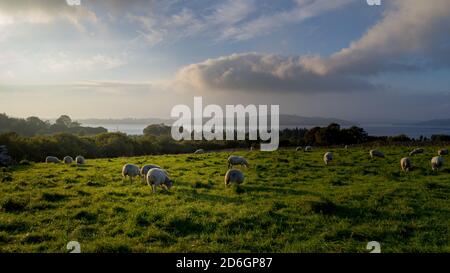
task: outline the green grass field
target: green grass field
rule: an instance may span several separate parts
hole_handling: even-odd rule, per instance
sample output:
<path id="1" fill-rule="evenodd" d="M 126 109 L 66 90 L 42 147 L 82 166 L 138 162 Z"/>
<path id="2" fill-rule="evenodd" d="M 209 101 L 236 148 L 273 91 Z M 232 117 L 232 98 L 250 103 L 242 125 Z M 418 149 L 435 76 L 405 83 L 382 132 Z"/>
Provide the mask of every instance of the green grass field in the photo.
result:
<path id="1" fill-rule="evenodd" d="M 250 169 L 243 168 L 247 180 L 242 185 L 225 188 L 223 178 L 226 171 L 229 152 L 210 153 L 199 155 L 172 155 L 90 160 L 83 166 L 39 163 L 2 170 L 0 174 L 0 252 L 67 252 L 66 244 L 73 240 L 80 242 L 82 252 L 367 252 L 366 246 L 369 241 L 380 241 L 382 252 L 450 252 L 450 158 L 445 156 L 446 164 L 440 172 L 432 172 L 429 159 L 436 154 L 438 147 L 426 147 L 426 153 L 412 157 L 413 171 L 405 174 L 400 170 L 399 159 L 407 155 L 411 148 L 403 147 L 378 148 L 386 154 L 386 159 L 370 159 L 367 149 L 360 148 L 342 149 L 330 149 L 334 154 L 333 164 L 326 167 L 321 159 L 325 149 L 317 149 L 310 153 L 282 150 L 275 152 L 244 151 L 233 153 L 248 158 Z M 173 188 L 168 192 L 161 188 L 153 195 L 150 187 L 140 180 L 122 180 L 121 170 L 123 163 L 156 164 L 166 169 L 175 183 Z"/>

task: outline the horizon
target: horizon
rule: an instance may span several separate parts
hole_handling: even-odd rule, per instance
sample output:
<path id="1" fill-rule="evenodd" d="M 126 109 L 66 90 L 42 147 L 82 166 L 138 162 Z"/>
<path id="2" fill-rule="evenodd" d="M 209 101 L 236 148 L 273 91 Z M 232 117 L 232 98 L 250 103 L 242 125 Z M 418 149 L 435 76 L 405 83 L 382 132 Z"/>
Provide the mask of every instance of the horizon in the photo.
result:
<path id="1" fill-rule="evenodd" d="M 378 119 L 374 118 L 370 119 L 347 119 L 338 117 L 318 116 L 308 116 L 299 114 L 281 113 L 280 112 L 279 116 L 293 116 L 301 118 L 320 119 L 341 120 L 347 122 L 359 124 L 389 124 L 406 123 L 410 124 L 424 122 L 439 120 L 450 120 L 450 118 L 441 118 L 419 119 L 421 120 L 413 119 Z M 134 117 L 130 116 L 126 117 L 85 117 L 81 118 L 67 114 L 63 113 L 57 116 L 51 117 L 43 117 L 35 115 L 25 116 L 12 116 L 7 113 L 2 113 L 11 118 L 25 119 L 29 117 L 37 117 L 44 121 L 54 121 L 62 115 L 67 115 L 74 121 L 99 120 L 123 121 L 128 120 L 149 120 L 153 119 L 158 120 L 170 120 L 174 121 L 177 118 L 165 117 Z"/>

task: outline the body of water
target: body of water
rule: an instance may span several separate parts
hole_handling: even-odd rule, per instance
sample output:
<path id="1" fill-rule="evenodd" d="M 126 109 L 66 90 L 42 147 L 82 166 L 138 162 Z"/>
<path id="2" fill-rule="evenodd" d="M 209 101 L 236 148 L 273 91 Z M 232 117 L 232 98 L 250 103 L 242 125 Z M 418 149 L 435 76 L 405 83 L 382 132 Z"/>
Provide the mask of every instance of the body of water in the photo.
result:
<path id="1" fill-rule="evenodd" d="M 421 136 L 428 137 L 435 134 L 443 134 L 450 135 L 450 127 L 430 126 L 399 125 L 389 124 L 362 124 L 358 126 L 363 128 L 369 135 L 374 136 L 394 136 L 404 134 L 410 137 L 417 138 Z M 143 129 L 149 125 L 147 124 L 83 124 L 83 126 L 98 127 L 102 127 L 106 128 L 110 132 L 122 132 L 131 135 L 143 135 Z M 281 126 L 281 129 L 286 128 L 310 128 L 313 126 L 296 125 L 298 126 Z"/>

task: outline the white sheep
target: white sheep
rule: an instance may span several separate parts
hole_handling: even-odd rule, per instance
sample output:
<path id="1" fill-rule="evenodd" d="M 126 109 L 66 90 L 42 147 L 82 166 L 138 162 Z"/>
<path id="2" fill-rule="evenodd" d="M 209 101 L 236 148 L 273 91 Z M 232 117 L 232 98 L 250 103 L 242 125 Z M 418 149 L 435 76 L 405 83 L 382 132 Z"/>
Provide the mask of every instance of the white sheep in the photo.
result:
<path id="1" fill-rule="evenodd" d="M 140 170 L 140 174 L 143 180 L 145 180 L 147 175 L 148 171 L 153 168 L 161 169 L 161 167 L 157 165 L 149 164 L 148 165 L 144 165 Z"/>
<path id="2" fill-rule="evenodd" d="M 349 147 L 348 145 L 345 145 L 344 148 L 345 149 L 347 150 Z"/>
<path id="3" fill-rule="evenodd" d="M 333 154 L 330 152 L 328 152 L 324 154 L 323 158 L 325 165 L 328 165 L 333 159 Z"/>
<path id="4" fill-rule="evenodd" d="M 312 151 L 312 147 L 310 146 L 306 146 L 304 150 L 306 152 L 311 152 Z"/>
<path id="5" fill-rule="evenodd" d="M 75 162 L 78 164 L 85 164 L 85 158 L 83 156 L 79 155 L 77 157 L 76 155 Z"/>
<path id="6" fill-rule="evenodd" d="M 435 171 L 439 170 L 443 165 L 444 163 L 444 159 L 442 158 L 444 157 L 438 156 L 431 158 L 431 162 L 432 170 Z"/>
<path id="7" fill-rule="evenodd" d="M 377 150 L 371 150 L 369 153 L 372 159 L 375 157 L 385 158 L 383 157 L 385 157 L 384 153 L 381 152 Z"/>
<path id="8" fill-rule="evenodd" d="M 152 192 L 155 193 L 156 191 L 156 187 L 159 186 L 164 186 L 167 188 L 165 189 L 170 189 L 173 185 L 173 181 L 169 178 L 167 172 L 161 169 L 157 168 L 153 168 L 148 171 L 146 178 L 147 178 L 147 183 L 151 188 L 152 186 Z"/>
<path id="9" fill-rule="evenodd" d="M 401 168 L 403 171 L 408 172 L 410 171 L 412 167 L 411 160 L 409 157 L 404 157 L 406 158 L 402 158 L 400 162 Z"/>
<path id="10" fill-rule="evenodd" d="M 439 156 L 448 155 L 449 153 L 448 149 L 440 149 L 438 152 L 438 154 Z"/>
<path id="11" fill-rule="evenodd" d="M 122 169 L 122 177 L 124 178 L 128 176 L 129 177 L 131 182 L 135 176 L 140 176 L 140 170 L 139 166 L 132 164 L 125 164 Z"/>
<path id="12" fill-rule="evenodd" d="M 418 148 L 414 149 L 413 151 L 411 151 L 409 155 L 412 156 L 417 154 L 421 154 L 424 153 L 424 149 L 422 148 Z"/>
<path id="13" fill-rule="evenodd" d="M 232 168 L 235 165 L 239 165 L 244 166 L 248 168 L 249 166 L 249 165 L 246 159 L 240 156 L 230 156 L 228 159 L 228 168 Z"/>
<path id="14" fill-rule="evenodd" d="M 245 178 L 244 174 L 239 170 L 235 169 L 230 169 L 232 170 L 228 170 L 224 178 L 225 186 L 227 186 L 231 183 L 233 183 L 240 184 L 244 182 L 244 178 Z"/>
<path id="15" fill-rule="evenodd" d="M 194 154 L 201 154 L 205 153 L 204 149 L 199 149 L 195 151 Z"/>
<path id="16" fill-rule="evenodd" d="M 296 151 L 302 151 L 303 149 L 303 147 L 299 146 L 296 148 Z"/>
<path id="17" fill-rule="evenodd" d="M 66 156 L 63 158 L 63 162 L 66 164 L 72 164 L 74 160 L 73 159 L 71 156 Z"/>
<path id="18" fill-rule="evenodd" d="M 47 156 L 45 162 L 48 163 L 60 163 L 60 161 L 57 157 L 51 156 Z"/>

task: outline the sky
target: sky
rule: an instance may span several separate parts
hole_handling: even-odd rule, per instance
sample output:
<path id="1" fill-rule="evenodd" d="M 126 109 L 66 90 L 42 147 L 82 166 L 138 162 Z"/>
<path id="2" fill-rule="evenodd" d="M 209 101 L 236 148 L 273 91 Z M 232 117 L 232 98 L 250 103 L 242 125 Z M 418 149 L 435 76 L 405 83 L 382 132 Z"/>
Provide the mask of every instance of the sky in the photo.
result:
<path id="1" fill-rule="evenodd" d="M 64 0 L 0 0 L 0 112 L 17 117 L 37 116 L 50 119 L 66 113 L 73 118 L 144 118 L 151 117 L 168 118 L 174 105 L 185 104 L 192 106 L 194 96 L 202 96 L 204 104 L 251 104 L 280 105 L 280 113 L 339 118 L 357 121 L 415 121 L 450 117 L 450 0 L 382 0 L 380 6 L 369 6 L 365 0 L 168 0 L 164 1 L 138 0 L 81 0 L 80 5 L 71 6 Z"/>

